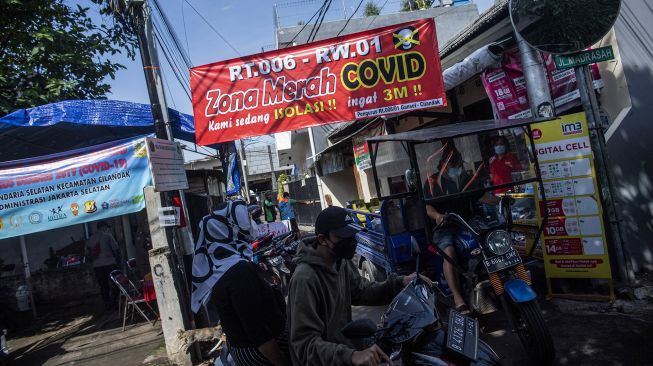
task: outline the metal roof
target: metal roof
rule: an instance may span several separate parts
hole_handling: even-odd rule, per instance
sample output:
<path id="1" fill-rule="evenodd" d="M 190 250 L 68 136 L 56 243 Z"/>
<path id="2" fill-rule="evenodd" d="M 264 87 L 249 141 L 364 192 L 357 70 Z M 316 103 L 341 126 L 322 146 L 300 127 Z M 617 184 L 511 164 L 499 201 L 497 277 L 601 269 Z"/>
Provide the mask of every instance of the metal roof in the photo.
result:
<path id="1" fill-rule="evenodd" d="M 443 139 L 459 137 L 510 128 L 522 127 L 533 123 L 537 123 L 547 121 L 552 119 L 522 119 L 518 120 L 513 119 L 509 120 L 487 120 L 457 123 L 430 128 L 374 137 L 367 139 L 368 142 L 401 141 L 420 143 L 425 143 Z"/>

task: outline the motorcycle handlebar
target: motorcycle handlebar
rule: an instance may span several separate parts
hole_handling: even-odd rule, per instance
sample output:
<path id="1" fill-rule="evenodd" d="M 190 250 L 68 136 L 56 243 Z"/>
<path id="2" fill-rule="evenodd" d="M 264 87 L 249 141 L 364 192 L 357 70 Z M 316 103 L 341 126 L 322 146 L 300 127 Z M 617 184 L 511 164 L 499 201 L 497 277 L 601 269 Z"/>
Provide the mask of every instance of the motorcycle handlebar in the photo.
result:
<path id="1" fill-rule="evenodd" d="M 459 225 L 470 231 L 472 233 L 477 236 L 479 236 L 478 232 L 471 227 L 461 216 L 455 213 L 447 213 L 443 219 L 435 228 L 435 230 L 437 230 L 441 228 L 446 224 L 451 222 Z"/>

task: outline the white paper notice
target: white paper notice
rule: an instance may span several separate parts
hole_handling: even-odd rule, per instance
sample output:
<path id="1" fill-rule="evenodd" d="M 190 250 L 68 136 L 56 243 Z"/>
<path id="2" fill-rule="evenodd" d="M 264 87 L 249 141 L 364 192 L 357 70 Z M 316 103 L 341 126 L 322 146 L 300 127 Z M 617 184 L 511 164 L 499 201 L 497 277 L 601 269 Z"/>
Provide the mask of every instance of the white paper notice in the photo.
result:
<path id="1" fill-rule="evenodd" d="M 582 238 L 583 248 L 584 255 L 602 255 L 605 253 L 604 249 L 604 245 L 602 237 L 586 237 Z"/>
<path id="2" fill-rule="evenodd" d="M 582 217 L 578 219 L 578 221 L 582 235 L 602 235 L 601 221 L 599 216 L 592 216 L 588 217 Z"/>

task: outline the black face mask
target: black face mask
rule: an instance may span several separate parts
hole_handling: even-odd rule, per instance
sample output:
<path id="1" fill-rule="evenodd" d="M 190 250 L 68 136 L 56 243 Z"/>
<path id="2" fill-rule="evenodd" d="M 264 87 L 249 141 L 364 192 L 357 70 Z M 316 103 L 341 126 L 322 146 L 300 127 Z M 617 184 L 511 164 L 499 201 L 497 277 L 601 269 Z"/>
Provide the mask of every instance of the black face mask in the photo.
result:
<path id="1" fill-rule="evenodd" d="M 356 250 L 357 244 L 355 237 L 351 237 L 353 238 L 349 238 L 341 239 L 336 243 L 334 243 L 334 248 L 332 249 L 337 257 L 348 260 L 353 258 Z"/>

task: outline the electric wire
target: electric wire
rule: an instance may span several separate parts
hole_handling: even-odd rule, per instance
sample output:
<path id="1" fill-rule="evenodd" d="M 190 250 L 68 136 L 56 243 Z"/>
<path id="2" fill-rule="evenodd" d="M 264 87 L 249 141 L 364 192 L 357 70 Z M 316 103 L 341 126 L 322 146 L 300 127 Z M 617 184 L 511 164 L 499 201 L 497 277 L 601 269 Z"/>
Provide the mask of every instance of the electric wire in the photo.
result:
<path id="1" fill-rule="evenodd" d="M 341 30 L 338 32 L 337 36 L 340 36 L 341 34 L 345 29 L 349 23 L 350 21 L 358 11 L 364 0 L 361 0 L 358 4 L 356 8 L 353 13 L 349 16 Z"/>
<path id="2" fill-rule="evenodd" d="M 194 11 L 209 27 L 211 29 L 233 50 L 238 56 L 241 56 L 241 53 L 223 36 L 218 30 L 214 28 L 202 14 L 187 0 L 184 0 Z"/>
<path id="3" fill-rule="evenodd" d="M 174 46 L 170 46 L 163 33 L 157 28 L 155 22 L 154 30 L 157 37 L 157 41 L 159 42 L 164 53 L 168 58 L 170 65 L 177 74 L 189 85 L 190 83 L 190 79 L 188 74 L 188 70 L 181 64 L 184 62 L 179 60 L 179 55 L 174 53 L 172 50 Z"/>
<path id="4" fill-rule="evenodd" d="M 184 62 L 189 69 L 192 65 L 186 49 L 182 46 L 177 35 L 168 18 L 165 13 L 162 9 L 157 0 L 152 0 L 154 7 L 157 11 L 169 36 L 172 40 L 172 42 L 175 46 L 175 47 L 179 52 Z"/>
<path id="5" fill-rule="evenodd" d="M 168 96 L 169 96 L 171 101 L 172 101 L 173 107 L 176 111 L 177 109 L 176 102 L 174 97 L 171 92 L 171 89 L 166 76 L 165 73 L 161 72 L 161 75 L 164 82 L 166 86 L 166 88 L 163 92 L 167 92 Z"/>
<path id="6" fill-rule="evenodd" d="M 184 5 L 184 1 L 182 0 L 180 1 L 181 7 L 182 20 L 184 29 L 184 35 L 186 44 L 186 48 L 188 53 L 189 60 L 189 62 L 190 60 L 192 65 L 192 61 L 190 53 L 190 49 L 188 40 L 186 23 L 185 18 Z"/>
<path id="7" fill-rule="evenodd" d="M 389 0 L 385 0 L 384 4 L 381 7 L 378 14 L 374 16 L 374 17 L 370 22 L 368 25 L 367 29 L 369 30 L 372 25 L 378 16 L 379 15 L 380 15 L 386 5 L 387 5 L 388 1 Z"/>
<path id="8" fill-rule="evenodd" d="M 325 4 L 322 8 L 322 10 L 318 16 L 315 23 L 312 28 L 307 40 L 307 44 L 313 41 L 322 24 L 322 22 L 332 2 L 332 0 L 325 0 Z"/>
<path id="9" fill-rule="evenodd" d="M 288 43 L 291 47 L 292 45 L 295 40 L 310 23 L 321 11 L 326 5 L 326 0 L 325 0 L 323 4 L 309 19 L 302 27 L 298 32 Z"/>
<path id="10" fill-rule="evenodd" d="M 326 15 L 332 3 L 332 0 L 330 0 L 328 5 L 323 13 L 316 30 L 311 40 L 311 42 L 313 42 L 317 36 L 319 29 L 320 29 Z"/>
<path id="11" fill-rule="evenodd" d="M 179 56 L 172 51 L 173 47 L 169 45 L 163 34 L 155 26 L 155 33 L 157 36 L 157 42 L 161 44 L 161 48 L 165 55 L 169 57 L 167 59 L 174 72 L 176 72 L 183 81 L 189 85 L 190 81 L 187 69 L 182 64 L 183 62 L 179 60 Z"/>
<path id="12" fill-rule="evenodd" d="M 164 56 L 173 71 L 175 77 L 181 86 L 184 92 L 191 101 L 192 99 L 190 93 L 190 88 L 188 83 L 186 83 L 180 75 L 182 73 L 179 69 L 179 67 L 175 61 L 171 59 L 170 52 L 164 42 L 161 41 L 162 36 L 158 36 L 157 41 L 161 47 L 163 51 Z M 159 34 L 159 31 L 155 29 L 155 33 Z"/>

